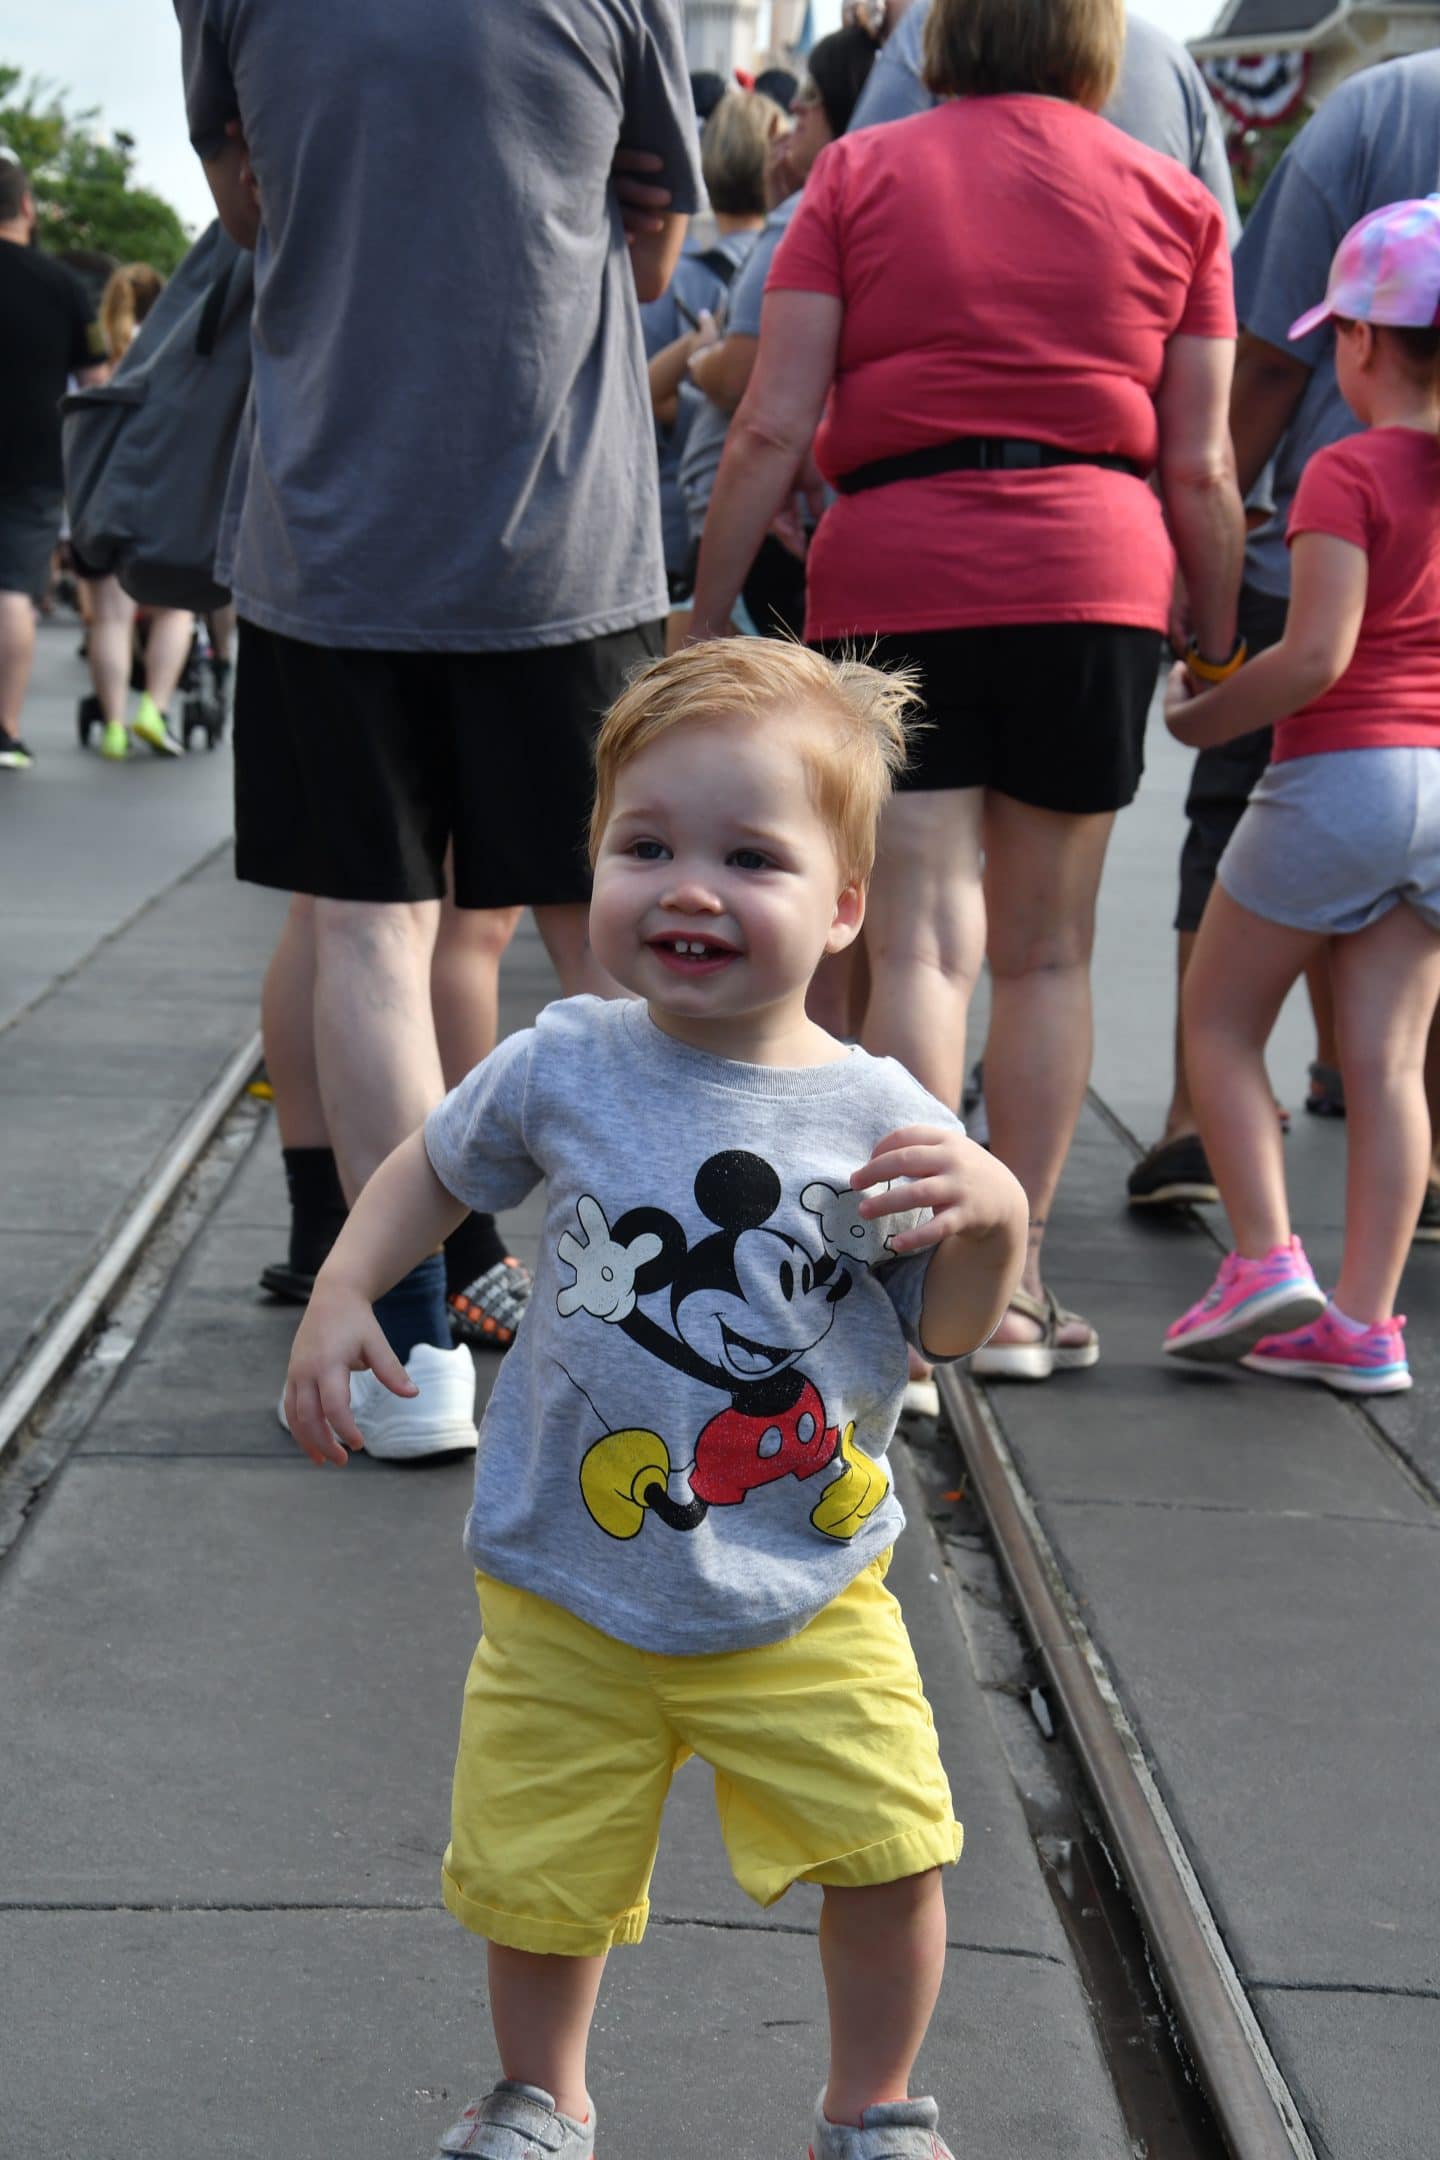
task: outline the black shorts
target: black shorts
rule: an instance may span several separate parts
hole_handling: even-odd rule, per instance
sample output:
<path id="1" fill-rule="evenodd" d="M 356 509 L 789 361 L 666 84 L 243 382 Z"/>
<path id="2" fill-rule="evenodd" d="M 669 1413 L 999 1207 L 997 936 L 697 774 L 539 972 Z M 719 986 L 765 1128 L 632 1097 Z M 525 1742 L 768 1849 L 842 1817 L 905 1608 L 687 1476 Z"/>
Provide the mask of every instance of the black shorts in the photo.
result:
<path id="1" fill-rule="evenodd" d="M 1157 684 L 1162 639 L 1159 632 L 1135 627 L 1084 623 L 1030 623 L 1002 626 L 881 634 L 870 649 L 858 638 L 845 647 L 886 669 L 907 662 L 920 669 L 926 726 L 917 733 L 901 791 L 992 788 L 1030 806 L 1073 815 L 1115 811 L 1132 801 L 1142 776 L 1145 721 Z M 828 642 L 821 648 L 836 657 L 843 648 Z"/>
<path id="2" fill-rule="evenodd" d="M 49 585 L 51 559 L 59 539 L 64 513 L 64 496 L 59 489 L 26 485 L 0 489 L 0 592 L 23 594 L 37 601 L 43 597 Z"/>
<path id="3" fill-rule="evenodd" d="M 1269 763 L 1273 730 L 1267 727 L 1197 753 L 1185 806 L 1189 827 L 1181 852 L 1175 929 L 1183 933 L 1196 932 L 1215 879 L 1218 863 L 1241 817 L 1251 792 Z M 1252 656 L 1276 644 L 1283 637 L 1288 601 L 1245 585 L 1239 596 L 1237 626 Z"/>
<path id="4" fill-rule="evenodd" d="M 568 645 L 501 653 L 395 652 L 319 647 L 240 622 L 234 719 L 237 874 L 245 881 L 325 898 L 382 903 L 432 899 L 443 895 L 445 846 L 454 839 L 454 900 L 464 908 L 584 902 L 590 893 L 587 830 L 593 794 L 593 743 L 602 718 L 632 675 L 662 651 L 663 624 L 653 623 Z"/>

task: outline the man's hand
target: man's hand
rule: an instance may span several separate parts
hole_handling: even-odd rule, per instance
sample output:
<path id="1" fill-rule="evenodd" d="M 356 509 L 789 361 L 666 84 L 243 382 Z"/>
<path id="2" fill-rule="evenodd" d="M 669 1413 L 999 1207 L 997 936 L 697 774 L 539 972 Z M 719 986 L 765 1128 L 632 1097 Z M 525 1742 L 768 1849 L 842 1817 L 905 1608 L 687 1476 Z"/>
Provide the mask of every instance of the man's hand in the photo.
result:
<path id="1" fill-rule="evenodd" d="M 611 173 L 620 207 L 627 245 L 633 245 L 637 238 L 662 233 L 673 191 L 644 177 L 664 171 L 664 161 L 658 154 L 620 145 L 612 162 Z"/>
<path id="2" fill-rule="evenodd" d="M 954 1129 L 919 1125 L 896 1130 L 878 1142 L 869 1161 L 851 1175 L 850 1186 L 868 1193 L 858 1210 L 865 1220 L 929 1208 L 929 1219 L 896 1232 L 888 1241 L 895 1254 L 915 1252 L 959 1236 L 977 1242 L 1013 1222 L 1018 1187 L 1012 1174 L 990 1153 Z"/>
<path id="3" fill-rule="evenodd" d="M 355 1290 L 327 1285 L 322 1275 L 313 1292 L 293 1345 L 284 1397 L 286 1422 L 293 1438 L 312 1462 L 344 1464 L 365 1443 L 350 1410 L 350 1373 L 369 1369 L 395 1396 L 412 1397 L 419 1393 L 385 1336 L 368 1301 Z"/>

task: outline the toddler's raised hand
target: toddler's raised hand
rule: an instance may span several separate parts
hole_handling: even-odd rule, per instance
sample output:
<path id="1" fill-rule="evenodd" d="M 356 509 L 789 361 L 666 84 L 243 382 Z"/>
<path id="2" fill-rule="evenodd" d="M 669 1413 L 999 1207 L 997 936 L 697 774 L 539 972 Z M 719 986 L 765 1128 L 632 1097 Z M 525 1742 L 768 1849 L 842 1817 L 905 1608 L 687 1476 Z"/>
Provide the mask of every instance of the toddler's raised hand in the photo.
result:
<path id="1" fill-rule="evenodd" d="M 411 1397 L 419 1392 L 387 1340 L 370 1303 L 356 1290 L 326 1284 L 322 1273 L 299 1328 L 291 1354 L 284 1399 L 287 1426 L 299 1446 L 316 1465 L 348 1462 L 348 1453 L 364 1448 L 364 1440 L 350 1409 L 350 1373 L 369 1369 L 396 1396 Z"/>
<path id="2" fill-rule="evenodd" d="M 869 1161 L 850 1176 L 851 1188 L 868 1192 L 858 1211 L 866 1219 L 929 1208 L 930 1219 L 897 1231 L 888 1241 L 896 1255 L 922 1250 L 956 1235 L 979 1239 L 1010 1221 L 1015 1211 L 1016 1184 L 1009 1171 L 984 1149 L 953 1128 L 918 1125 L 895 1130 L 877 1143 Z"/>

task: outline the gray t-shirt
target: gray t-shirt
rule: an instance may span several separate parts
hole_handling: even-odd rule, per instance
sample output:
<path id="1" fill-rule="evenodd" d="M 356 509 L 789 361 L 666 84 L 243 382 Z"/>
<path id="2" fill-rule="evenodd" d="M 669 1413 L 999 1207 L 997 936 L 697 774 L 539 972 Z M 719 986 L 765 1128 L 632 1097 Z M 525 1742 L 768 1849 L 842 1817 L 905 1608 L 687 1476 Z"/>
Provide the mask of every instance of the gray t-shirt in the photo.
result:
<path id="1" fill-rule="evenodd" d="M 731 288 L 757 237 L 753 231 L 741 231 L 702 242 L 688 242 L 665 294 L 640 309 L 647 360 L 695 327 L 693 319 L 706 310 L 718 321 L 722 319 Z M 678 473 L 697 405 L 699 392 L 682 383 L 676 419 L 670 426 L 656 429 L 666 568 L 674 576 L 685 569 L 690 551 L 690 530 Z M 721 257 L 731 266 L 728 278 L 717 268 Z"/>
<path id="2" fill-rule="evenodd" d="M 504 1210 L 545 1179 L 546 1209 L 533 1292 L 484 1416 L 465 1548 L 477 1568 L 561 1604 L 606 1633 L 654 1653 L 687 1654 L 753 1647 L 795 1633 L 895 1539 L 904 1521 L 883 1460 L 899 1414 L 931 1250 L 896 1259 L 884 1242 L 903 1224 L 861 1222 L 847 1181 L 886 1133 L 913 1122 L 959 1125 L 900 1065 L 856 1050 L 831 1065 L 794 1071 L 737 1063 L 688 1048 L 657 1029 L 643 1003 L 580 997 L 556 1003 L 504 1043 L 431 1113 L 425 1143 L 441 1183 L 476 1210 Z"/>
<path id="3" fill-rule="evenodd" d="M 679 481 L 693 540 L 702 532 L 732 415 L 706 398 L 692 384 L 682 387 L 682 398 L 692 406 L 679 471 Z M 765 284 L 776 250 L 803 197 L 803 188 L 790 195 L 771 213 L 736 277 L 730 293 L 725 324 L 726 333 L 758 337 Z"/>
<path id="4" fill-rule="evenodd" d="M 1291 504 L 1304 466 L 1317 450 L 1357 432 L 1360 425 L 1340 396 L 1334 370 L 1334 334 L 1328 323 L 1292 345 L 1287 336 L 1290 323 L 1324 296 L 1331 260 L 1344 233 L 1361 217 L 1389 202 L 1426 195 L 1440 187 L 1440 53 L 1427 52 L 1367 69 L 1340 84 L 1288 146 L 1251 216 L 1234 257 L 1237 312 L 1244 328 L 1314 370 L 1275 455 L 1270 492 L 1274 515 L 1248 539 L 1245 582 L 1272 596 L 1287 596 L 1290 579 L 1285 534 Z"/>
<path id="5" fill-rule="evenodd" d="M 1172 158 L 1202 181 L 1221 204 L 1233 243 L 1240 229 L 1232 181 L 1219 120 L 1197 64 L 1183 46 L 1143 18 L 1129 13 L 1124 63 L 1119 83 L 1104 115 L 1131 137 Z M 931 108 L 936 102 L 922 79 L 923 33 L 930 0 L 916 0 L 879 53 L 852 117 L 850 131 L 902 118 Z"/>
<path id="6" fill-rule="evenodd" d="M 318 645 L 415 650 L 509 650 L 574 642 L 663 616 L 666 602 L 651 418 L 636 297 L 610 167 L 620 141 L 659 152 L 677 213 L 701 200 L 694 119 L 676 0 L 525 0 L 525 5 L 331 0 L 178 0 L 190 134 L 203 155 L 238 115 L 250 146 L 264 213 L 256 261 L 253 390 L 221 538 L 219 569 L 247 619 Z"/>

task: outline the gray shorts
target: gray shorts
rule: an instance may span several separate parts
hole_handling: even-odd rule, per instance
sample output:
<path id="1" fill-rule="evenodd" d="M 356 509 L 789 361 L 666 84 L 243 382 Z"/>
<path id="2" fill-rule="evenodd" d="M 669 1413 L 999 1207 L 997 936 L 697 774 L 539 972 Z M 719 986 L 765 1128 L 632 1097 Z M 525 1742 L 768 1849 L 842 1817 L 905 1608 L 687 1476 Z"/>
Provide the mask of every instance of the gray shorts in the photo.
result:
<path id="1" fill-rule="evenodd" d="M 1364 930 L 1404 900 L 1432 927 L 1440 931 L 1440 747 L 1337 750 L 1270 765 L 1262 776 L 1221 859 L 1217 873 L 1222 887 L 1240 906 L 1269 921 L 1323 935 L 1349 935 Z"/>

